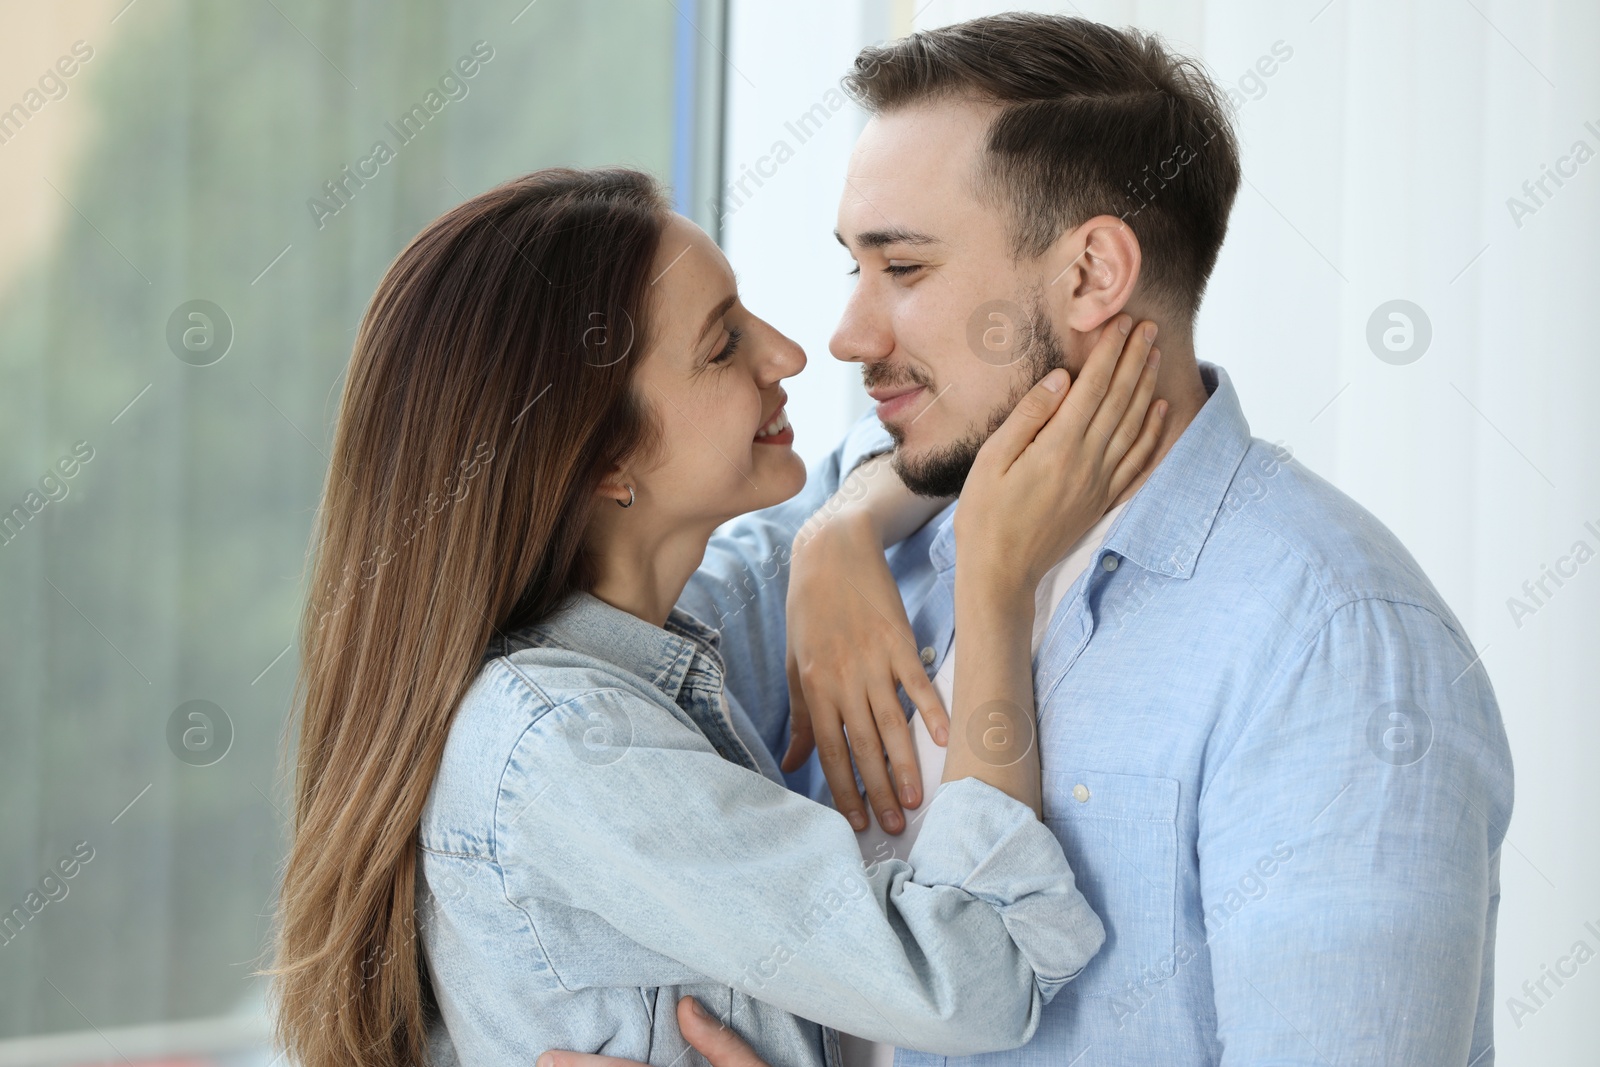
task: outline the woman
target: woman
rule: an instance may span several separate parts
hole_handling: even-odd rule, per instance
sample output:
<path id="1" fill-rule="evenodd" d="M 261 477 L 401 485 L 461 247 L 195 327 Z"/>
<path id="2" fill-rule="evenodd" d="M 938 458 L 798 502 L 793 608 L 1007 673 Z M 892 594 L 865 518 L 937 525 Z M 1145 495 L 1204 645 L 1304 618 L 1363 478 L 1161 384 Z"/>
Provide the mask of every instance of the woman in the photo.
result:
<path id="1" fill-rule="evenodd" d="M 724 696 L 715 632 L 673 608 L 713 529 L 729 517 L 790 498 L 805 482 L 777 384 L 805 364 L 799 348 L 741 306 L 721 252 L 637 172 L 545 170 L 468 200 L 433 223 L 397 258 L 373 296 L 351 360 L 321 513 L 304 635 L 295 833 L 281 894 L 276 996 L 281 1040 L 303 1066 L 528 1062 L 547 1047 L 599 1051 L 665 1064 L 683 1054 L 672 1007 L 686 993 L 732 1015 L 760 1054 L 775 1066 L 838 1062 L 832 1029 L 958 1054 L 1013 1047 L 1031 1036 L 1044 1003 L 1094 954 L 1104 936 L 1052 834 L 1041 824 L 1027 636 L 1038 577 L 1103 510 L 1147 459 L 1160 427 L 1143 352 L 1102 344 L 1080 379 L 1143 428 L 1131 449 L 1085 438 L 1060 370 L 1045 379 L 985 448 L 967 489 L 983 502 L 960 532 L 957 603 L 965 637 L 945 774 L 910 860 L 862 866 L 851 827 L 835 812 L 788 791 L 742 710 Z M 905 511 L 908 497 L 893 479 L 859 473 L 834 510 L 883 518 Z M 1044 497 L 1066 500 L 1041 533 L 983 521 Z"/>

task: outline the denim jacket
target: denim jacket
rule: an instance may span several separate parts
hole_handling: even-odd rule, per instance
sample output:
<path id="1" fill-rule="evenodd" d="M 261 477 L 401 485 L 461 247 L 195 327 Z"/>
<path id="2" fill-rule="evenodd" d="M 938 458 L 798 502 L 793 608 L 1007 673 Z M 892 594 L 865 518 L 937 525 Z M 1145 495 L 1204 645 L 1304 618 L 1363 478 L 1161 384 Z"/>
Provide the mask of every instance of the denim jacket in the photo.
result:
<path id="1" fill-rule="evenodd" d="M 529 1064 L 547 1048 L 597 1052 L 664 1065 L 698 1061 L 679 1035 L 674 1005 L 689 993 L 741 1033 L 772 1067 L 838 1066 L 836 1029 L 941 1054 L 975 1054 L 1019 1046 L 1033 1035 L 1048 1001 L 1092 958 L 1105 936 L 1053 834 L 1025 805 L 973 778 L 942 784 L 926 807 L 925 824 L 909 857 L 863 865 L 854 834 L 839 813 L 786 788 L 767 747 L 742 709 L 725 694 L 717 634 L 679 610 L 660 628 L 580 593 L 544 623 L 497 641 L 458 710 L 421 820 L 418 907 L 428 973 L 448 1037 L 435 1028 L 436 1060 L 478 1064 Z"/>

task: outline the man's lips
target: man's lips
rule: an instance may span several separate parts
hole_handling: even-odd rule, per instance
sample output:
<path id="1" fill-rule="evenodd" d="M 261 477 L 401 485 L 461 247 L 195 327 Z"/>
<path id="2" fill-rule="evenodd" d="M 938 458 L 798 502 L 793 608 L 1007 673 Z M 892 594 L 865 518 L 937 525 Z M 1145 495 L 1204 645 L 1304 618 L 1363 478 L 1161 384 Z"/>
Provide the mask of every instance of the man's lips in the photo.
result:
<path id="1" fill-rule="evenodd" d="M 925 391 L 923 385 L 910 387 L 882 388 L 867 390 L 877 403 L 876 412 L 880 421 L 886 422 L 895 416 L 907 410 L 917 402 Z"/>

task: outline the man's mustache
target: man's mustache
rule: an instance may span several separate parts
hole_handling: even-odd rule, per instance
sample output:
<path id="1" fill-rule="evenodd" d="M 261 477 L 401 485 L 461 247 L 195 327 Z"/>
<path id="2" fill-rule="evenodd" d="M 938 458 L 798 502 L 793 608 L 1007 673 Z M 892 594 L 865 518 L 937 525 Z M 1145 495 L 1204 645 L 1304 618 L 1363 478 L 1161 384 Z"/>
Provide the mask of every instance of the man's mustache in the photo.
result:
<path id="1" fill-rule="evenodd" d="M 911 386 L 932 387 L 932 379 L 913 366 L 896 364 L 885 360 L 863 364 L 862 368 L 863 388 L 869 389 L 880 386 L 892 387 Z"/>

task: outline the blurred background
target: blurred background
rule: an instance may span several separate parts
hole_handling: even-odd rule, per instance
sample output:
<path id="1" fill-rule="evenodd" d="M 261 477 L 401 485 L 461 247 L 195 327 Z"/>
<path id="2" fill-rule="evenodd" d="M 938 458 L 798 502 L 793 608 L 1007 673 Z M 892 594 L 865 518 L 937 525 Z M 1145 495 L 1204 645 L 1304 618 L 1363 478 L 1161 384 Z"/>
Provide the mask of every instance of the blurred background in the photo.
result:
<path id="1" fill-rule="evenodd" d="M 966 0 L 388 0 L 87 0 L 0 7 L 0 815 L 0 1065 L 263 1065 L 272 1062 L 259 978 L 289 805 L 281 758 L 304 560 L 345 363 L 364 304 L 403 243 L 442 210 L 509 177 L 547 165 L 625 163 L 655 172 L 730 255 L 748 305 L 806 346 L 811 366 L 789 389 L 799 451 L 819 459 L 868 404 L 856 374 L 826 353 L 851 265 L 830 234 L 846 157 L 863 118 L 837 85 L 861 45 L 1006 8 L 1058 11 L 1154 31 L 1204 63 L 1235 104 L 1246 178 L 1196 332 L 1198 354 L 1229 369 L 1257 437 L 1282 443 L 1397 531 L 1465 623 L 1498 692 L 1517 766 L 1517 805 L 1503 857 L 1495 1023 L 1500 1064 L 1600 1063 L 1600 963 L 1582 965 L 1529 1013 L 1507 1003 L 1582 942 L 1600 952 L 1600 751 L 1595 664 L 1600 638 L 1600 372 L 1582 316 L 1600 282 L 1600 10 L 1589 0 L 983 3 Z"/>

